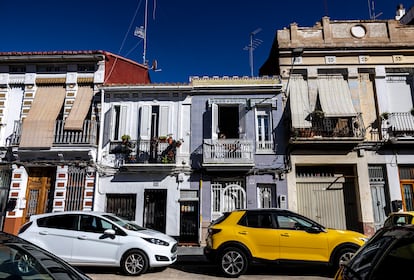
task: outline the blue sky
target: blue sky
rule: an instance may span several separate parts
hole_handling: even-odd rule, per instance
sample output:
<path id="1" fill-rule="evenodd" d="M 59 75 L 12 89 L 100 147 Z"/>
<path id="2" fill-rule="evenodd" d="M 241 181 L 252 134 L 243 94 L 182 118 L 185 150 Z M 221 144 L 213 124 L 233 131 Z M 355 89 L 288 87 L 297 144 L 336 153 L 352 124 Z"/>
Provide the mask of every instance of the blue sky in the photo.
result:
<path id="1" fill-rule="evenodd" d="M 397 4 L 402 3 L 408 11 L 414 1 L 372 0 L 300 0 L 292 1 L 270 0 L 148 0 L 148 14 L 146 58 L 151 66 L 153 60 L 157 60 L 159 71 L 150 71 L 152 81 L 158 83 L 177 83 L 188 82 L 190 76 L 250 76 L 249 51 L 244 48 L 249 45 L 251 32 L 261 29 L 254 37 L 262 42 L 253 50 L 253 72 L 256 76 L 260 67 L 268 57 L 277 30 L 289 26 L 292 21 L 303 27 L 311 27 L 326 14 L 333 20 L 368 19 L 375 14 L 378 19 L 394 19 Z M 0 0 L 0 32 L 1 36 L 0 51 L 104 50 L 121 55 L 138 62 L 143 63 L 143 40 L 133 35 L 135 28 L 144 25 L 145 0 L 75 0 L 67 1 L 45 0 Z"/>

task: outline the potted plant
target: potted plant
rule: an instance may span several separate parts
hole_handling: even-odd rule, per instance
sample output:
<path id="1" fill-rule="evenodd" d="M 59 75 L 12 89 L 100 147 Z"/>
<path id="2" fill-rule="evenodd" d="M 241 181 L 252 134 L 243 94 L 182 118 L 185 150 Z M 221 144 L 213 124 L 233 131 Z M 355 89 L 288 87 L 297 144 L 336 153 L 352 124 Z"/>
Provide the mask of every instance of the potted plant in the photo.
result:
<path id="1" fill-rule="evenodd" d="M 414 107 L 412 108 L 411 108 L 410 112 L 413 117 L 414 115 Z"/>
<path id="2" fill-rule="evenodd" d="M 130 141 L 130 136 L 126 134 L 125 134 L 121 136 L 121 139 L 123 143 L 126 143 Z"/>
<path id="3" fill-rule="evenodd" d="M 166 143 L 167 141 L 167 136 L 159 136 L 158 139 L 160 143 Z"/>
<path id="4" fill-rule="evenodd" d="M 388 112 L 384 112 L 381 114 L 381 118 L 384 120 L 388 120 L 389 116 L 389 113 Z"/>
<path id="5" fill-rule="evenodd" d="M 314 118 L 319 119 L 325 118 L 324 117 L 324 112 L 321 110 L 314 110 L 312 114 Z"/>

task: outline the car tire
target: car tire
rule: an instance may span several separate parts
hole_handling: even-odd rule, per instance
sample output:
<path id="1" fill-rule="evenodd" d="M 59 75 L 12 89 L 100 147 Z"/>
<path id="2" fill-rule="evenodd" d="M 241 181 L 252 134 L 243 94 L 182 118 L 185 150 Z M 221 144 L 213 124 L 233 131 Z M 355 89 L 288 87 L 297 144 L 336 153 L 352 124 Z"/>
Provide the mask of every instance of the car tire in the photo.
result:
<path id="1" fill-rule="evenodd" d="M 342 263 L 347 262 L 351 259 L 357 250 L 357 248 L 351 247 L 345 247 L 336 252 L 332 265 L 334 270 L 336 271 L 340 266 Z"/>
<path id="2" fill-rule="evenodd" d="M 228 247 L 221 252 L 218 262 L 219 262 L 220 271 L 227 277 L 235 278 L 245 273 L 248 267 L 248 260 L 244 251 L 238 248 L 234 247 Z"/>
<path id="3" fill-rule="evenodd" d="M 149 264 L 148 258 L 147 257 L 145 253 L 140 250 L 135 249 L 129 251 L 124 254 L 121 260 L 121 268 L 125 275 L 132 275 L 134 276 L 142 274 L 146 272 L 148 268 Z"/>

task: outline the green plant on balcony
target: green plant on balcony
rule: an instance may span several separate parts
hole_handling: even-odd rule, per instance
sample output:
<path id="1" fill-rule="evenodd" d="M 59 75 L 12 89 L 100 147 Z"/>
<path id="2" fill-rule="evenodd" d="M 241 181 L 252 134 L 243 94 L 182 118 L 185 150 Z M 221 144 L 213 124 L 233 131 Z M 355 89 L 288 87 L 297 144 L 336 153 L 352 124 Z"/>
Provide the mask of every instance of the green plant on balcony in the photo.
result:
<path id="1" fill-rule="evenodd" d="M 411 108 L 410 112 L 413 117 L 414 115 L 414 108 Z"/>
<path id="2" fill-rule="evenodd" d="M 389 116 L 389 112 L 384 112 L 381 114 L 381 118 L 384 120 L 388 120 Z"/>
<path id="3" fill-rule="evenodd" d="M 313 118 L 318 119 L 323 119 L 325 117 L 325 113 L 321 110 L 314 110 L 312 113 Z"/>
<path id="4" fill-rule="evenodd" d="M 125 134 L 121 136 L 121 139 L 122 141 L 120 145 L 120 149 L 117 150 L 121 153 L 129 154 L 134 148 L 134 144 L 135 143 L 131 142 L 131 137 L 129 135 Z"/>
<path id="5" fill-rule="evenodd" d="M 161 153 L 161 162 L 164 163 L 175 163 L 176 151 L 176 149 L 180 147 L 182 144 L 182 140 L 174 140 L 171 136 L 167 138 L 167 143 L 169 144 L 165 150 Z"/>

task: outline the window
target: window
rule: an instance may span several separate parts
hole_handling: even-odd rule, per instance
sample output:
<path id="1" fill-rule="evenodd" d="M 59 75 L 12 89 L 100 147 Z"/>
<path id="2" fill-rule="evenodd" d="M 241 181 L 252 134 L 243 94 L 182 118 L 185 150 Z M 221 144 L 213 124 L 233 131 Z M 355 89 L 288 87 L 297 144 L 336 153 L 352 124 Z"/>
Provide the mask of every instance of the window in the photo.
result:
<path id="1" fill-rule="evenodd" d="M 39 227 L 52 228 L 70 230 L 77 230 L 77 226 L 78 216 L 76 215 L 56 215 L 38 219 L 37 223 Z"/>
<path id="2" fill-rule="evenodd" d="M 247 227 L 260 228 L 273 228 L 273 224 L 272 217 L 270 213 L 254 212 L 247 212 L 245 216 L 240 220 L 239 224 Z"/>
<path id="3" fill-rule="evenodd" d="M 271 184 L 258 184 L 257 188 L 258 204 L 258 208 L 270 208 L 275 207 L 277 206 L 275 197 L 276 197 L 275 193 L 276 193 L 275 189 L 275 185 Z"/>
<path id="4" fill-rule="evenodd" d="M 74 166 L 68 166 L 68 177 L 66 197 L 65 204 L 65 211 L 76 210 L 82 210 L 83 208 L 85 185 L 86 169 Z"/>
<path id="5" fill-rule="evenodd" d="M 127 108 L 126 106 L 114 105 L 113 108 L 113 117 L 112 121 L 113 133 L 113 140 L 117 140 L 120 141 L 122 136 L 122 135 L 127 134 L 126 131 L 126 127 L 127 117 L 126 119 L 127 113 Z"/>
<path id="6" fill-rule="evenodd" d="M 135 220 L 136 204 L 136 194 L 107 194 L 106 201 L 106 207 L 105 212 L 113 213 L 119 217 L 125 218 L 127 220 Z"/>
<path id="7" fill-rule="evenodd" d="M 301 218 L 302 217 L 291 215 L 287 215 L 289 214 L 283 215 L 279 214 L 275 214 L 279 229 L 280 228 L 296 230 L 304 230 L 313 226 L 311 222 Z"/>
<path id="8" fill-rule="evenodd" d="M 269 107 L 257 107 L 256 110 L 256 152 L 273 152 L 272 126 L 271 109 L 269 105 Z"/>
<path id="9" fill-rule="evenodd" d="M 214 220 L 221 216 L 224 212 L 228 212 L 237 209 L 242 209 L 246 208 L 246 192 L 241 181 L 237 181 L 235 182 L 216 182 L 212 184 L 211 189 L 212 216 L 212 220 Z"/>

